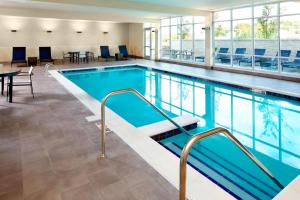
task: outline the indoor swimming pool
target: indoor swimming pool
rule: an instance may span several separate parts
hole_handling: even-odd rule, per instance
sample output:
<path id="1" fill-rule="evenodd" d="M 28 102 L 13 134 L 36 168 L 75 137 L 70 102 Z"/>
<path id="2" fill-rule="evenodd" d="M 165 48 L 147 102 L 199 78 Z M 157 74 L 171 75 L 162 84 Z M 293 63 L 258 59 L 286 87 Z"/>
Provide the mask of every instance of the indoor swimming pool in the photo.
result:
<path id="1" fill-rule="evenodd" d="M 286 98 L 255 92 L 247 88 L 220 83 L 139 66 L 131 66 L 100 68 L 93 68 L 78 70 L 61 70 L 62 74 L 92 97 L 99 101 L 111 91 L 128 88 L 134 88 L 171 117 L 175 117 L 183 115 L 190 115 L 199 119 L 197 127 L 189 131 L 189 135 L 181 133 L 165 138 L 157 142 L 176 155 L 179 156 L 183 147 L 192 135 L 217 127 L 223 127 L 227 129 L 251 151 L 285 186 L 300 174 L 300 101 L 294 98 Z M 190 154 L 188 162 L 192 167 L 218 185 L 237 199 L 271 199 L 282 190 L 268 178 L 260 169 L 223 135 L 216 135 L 200 142 L 195 145 Z M 140 127 L 166 120 L 150 106 L 133 94 L 127 93 L 111 97 L 105 105 L 135 127 Z"/>

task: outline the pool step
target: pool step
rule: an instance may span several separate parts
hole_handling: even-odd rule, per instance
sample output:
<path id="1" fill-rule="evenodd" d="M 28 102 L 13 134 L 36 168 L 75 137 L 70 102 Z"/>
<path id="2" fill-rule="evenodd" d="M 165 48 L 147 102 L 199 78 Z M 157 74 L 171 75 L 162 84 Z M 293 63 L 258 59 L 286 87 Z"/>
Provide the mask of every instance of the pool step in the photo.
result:
<path id="1" fill-rule="evenodd" d="M 259 180 L 250 174 L 246 172 L 241 168 L 236 166 L 232 166 L 232 163 L 226 161 L 226 160 L 219 157 L 210 152 L 201 145 L 201 151 L 196 149 L 192 149 L 188 160 L 190 165 L 194 167 L 198 171 L 212 180 L 216 182 L 216 184 L 221 185 L 223 189 L 232 194 L 237 198 L 246 199 L 271 199 L 279 192 L 278 189 L 273 188 L 266 183 Z M 164 146 L 174 153 L 180 155 L 182 149 L 185 144 L 179 144 L 172 142 L 164 144 Z"/>
<path id="2" fill-rule="evenodd" d="M 167 120 L 163 120 L 165 121 L 162 121 L 139 127 L 138 129 L 150 137 L 164 133 L 169 132 L 173 130 L 177 129 L 177 127 Z M 189 126 L 194 124 L 196 125 L 199 121 L 199 119 L 189 115 L 182 115 L 184 116 L 179 116 L 171 119 L 173 120 L 178 124 L 183 127 Z"/>

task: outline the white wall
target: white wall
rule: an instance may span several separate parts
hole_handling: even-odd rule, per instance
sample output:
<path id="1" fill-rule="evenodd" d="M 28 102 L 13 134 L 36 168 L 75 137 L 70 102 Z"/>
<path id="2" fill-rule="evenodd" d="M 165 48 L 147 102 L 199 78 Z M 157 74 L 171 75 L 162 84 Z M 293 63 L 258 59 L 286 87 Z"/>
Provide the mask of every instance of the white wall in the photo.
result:
<path id="1" fill-rule="evenodd" d="M 128 47 L 129 54 L 142 57 L 144 56 L 144 30 L 143 23 L 131 23 L 133 24 L 129 24 L 129 49 Z"/>
<path id="2" fill-rule="evenodd" d="M 11 60 L 12 46 L 27 46 L 27 56 L 38 56 L 38 46 L 52 46 L 52 55 L 54 59 L 60 59 L 62 56 L 62 51 L 81 50 L 83 51 L 87 50 L 95 52 L 95 56 L 99 54 L 99 45 L 109 45 L 110 47 L 111 55 L 118 51 L 118 45 L 123 44 L 129 45 L 129 38 L 136 38 L 135 40 L 131 39 L 131 46 L 137 48 L 138 50 L 143 49 L 143 45 L 140 40 L 143 34 L 139 35 L 141 32 L 134 32 L 140 29 L 140 25 L 133 25 L 126 23 L 99 22 L 95 21 L 72 20 L 50 19 L 22 17 L 0 16 L 0 62 L 6 62 Z M 11 32 L 12 29 L 17 29 L 16 33 Z M 103 30 L 109 32 L 108 34 L 103 34 Z M 47 33 L 46 30 L 52 30 L 52 33 Z M 75 33 L 82 30 L 81 34 Z M 128 36 L 131 32 L 134 36 Z"/>

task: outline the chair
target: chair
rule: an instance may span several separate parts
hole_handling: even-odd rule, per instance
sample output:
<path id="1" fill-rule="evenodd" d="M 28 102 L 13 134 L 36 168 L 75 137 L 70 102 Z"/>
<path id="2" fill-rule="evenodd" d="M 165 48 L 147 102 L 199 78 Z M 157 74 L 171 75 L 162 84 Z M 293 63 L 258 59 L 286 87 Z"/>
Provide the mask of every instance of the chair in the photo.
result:
<path id="1" fill-rule="evenodd" d="M 18 63 L 23 63 L 27 65 L 26 56 L 26 47 L 13 47 L 12 57 L 11 66 L 11 68 L 13 64 Z"/>
<path id="2" fill-rule="evenodd" d="M 94 52 L 87 51 L 86 53 L 87 61 L 87 62 L 91 61 L 95 61 Z"/>
<path id="3" fill-rule="evenodd" d="M 257 48 L 255 49 L 254 50 L 254 63 L 260 62 L 264 61 L 264 58 L 262 56 L 265 54 L 266 50 L 267 49 L 261 49 Z M 242 63 L 250 63 L 252 66 L 252 57 L 248 57 L 250 58 L 243 58 L 238 61 L 239 65 Z"/>
<path id="4" fill-rule="evenodd" d="M 123 58 L 128 59 L 129 56 L 126 45 L 119 45 L 118 47 L 119 49 L 119 53 L 123 55 L 122 56 Z"/>
<path id="5" fill-rule="evenodd" d="M 220 60 L 226 58 L 228 58 L 228 55 L 223 55 L 226 54 L 227 54 L 229 50 L 229 48 L 220 48 L 216 56 L 215 57 L 216 60 Z"/>
<path id="6" fill-rule="evenodd" d="M 101 56 L 98 56 L 98 61 L 100 57 L 106 59 L 104 60 L 109 60 L 107 59 L 111 58 L 109 50 L 109 46 L 100 46 L 100 50 Z"/>
<path id="7" fill-rule="evenodd" d="M 16 76 L 22 76 L 29 77 L 29 80 L 28 81 L 16 82 L 14 81 L 12 84 L 12 86 L 30 86 L 31 88 L 32 97 L 34 98 L 33 86 L 32 81 L 33 70 L 33 66 L 31 66 L 28 72 L 19 72 L 21 73 Z M 9 87 L 11 83 L 9 81 L 7 84 L 7 99 L 8 101 Z"/>
<path id="8" fill-rule="evenodd" d="M 240 60 L 244 58 L 244 54 L 246 53 L 246 48 L 236 48 L 234 55 L 232 56 L 233 62 L 235 61 L 239 62 Z M 221 59 L 221 63 L 230 63 L 230 56 L 224 55 L 223 59 L 222 57 Z"/>
<path id="9" fill-rule="evenodd" d="M 282 63 L 282 67 L 293 68 L 299 68 L 300 70 L 300 51 L 297 51 L 295 59 L 291 62 L 284 62 Z"/>
<path id="10" fill-rule="evenodd" d="M 63 64 L 66 58 L 67 59 L 70 61 L 71 57 L 70 53 L 68 53 L 62 52 L 63 58 L 62 62 L 63 60 Z"/>
<path id="11" fill-rule="evenodd" d="M 80 62 L 88 62 L 87 57 L 87 52 L 80 52 L 79 54 L 79 58 L 78 58 Z"/>
<path id="12" fill-rule="evenodd" d="M 54 64 L 54 60 L 52 59 L 51 52 L 51 47 L 39 47 L 39 58 L 40 64 L 43 62 L 49 63 L 49 62 Z"/>
<path id="13" fill-rule="evenodd" d="M 277 52 L 275 57 L 273 58 L 268 58 L 263 61 L 261 61 L 260 66 L 262 67 L 266 67 L 277 66 L 278 64 L 278 52 Z M 291 54 L 291 50 L 280 50 L 280 63 L 282 64 L 288 62 L 288 60 Z"/>

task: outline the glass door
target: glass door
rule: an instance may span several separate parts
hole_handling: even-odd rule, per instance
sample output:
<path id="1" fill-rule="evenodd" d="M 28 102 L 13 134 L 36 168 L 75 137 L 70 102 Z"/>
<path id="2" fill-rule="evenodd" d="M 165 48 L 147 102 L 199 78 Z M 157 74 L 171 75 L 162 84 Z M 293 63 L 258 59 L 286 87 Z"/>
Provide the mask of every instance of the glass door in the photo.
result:
<path id="1" fill-rule="evenodd" d="M 145 37 L 144 44 L 144 58 L 147 59 L 155 59 L 156 43 L 156 32 L 154 28 L 147 28 L 145 29 L 144 30 L 144 39 Z"/>

